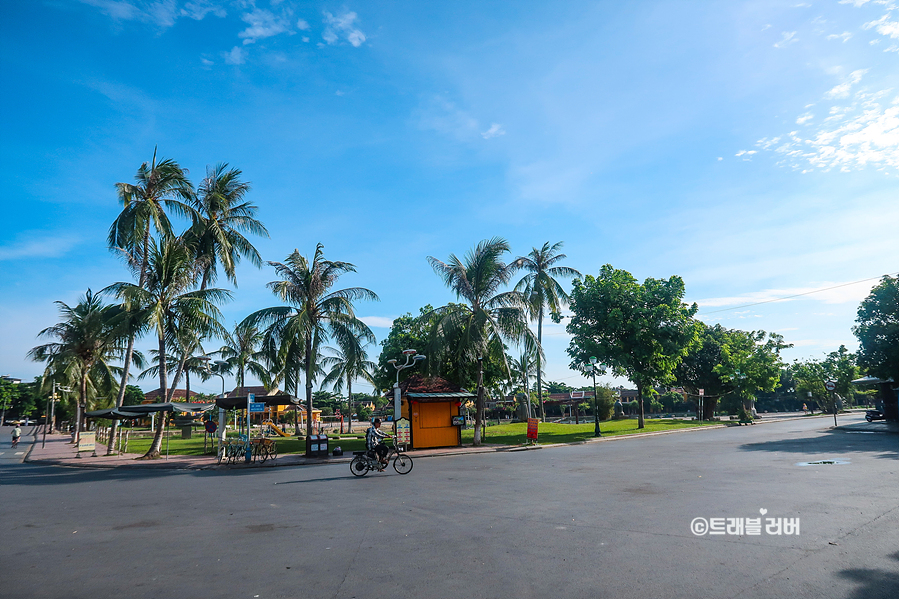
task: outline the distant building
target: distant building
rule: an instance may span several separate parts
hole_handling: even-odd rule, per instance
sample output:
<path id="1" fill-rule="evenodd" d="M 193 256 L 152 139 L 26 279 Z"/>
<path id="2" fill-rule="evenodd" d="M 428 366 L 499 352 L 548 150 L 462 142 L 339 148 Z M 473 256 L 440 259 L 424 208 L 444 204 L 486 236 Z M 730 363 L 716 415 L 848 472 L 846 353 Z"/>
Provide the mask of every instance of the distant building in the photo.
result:
<path id="1" fill-rule="evenodd" d="M 166 397 L 162 393 L 161 389 L 155 389 L 144 394 L 144 399 L 143 404 L 156 403 L 161 403 L 167 401 Z M 187 393 L 185 389 L 175 389 L 172 395 L 172 401 L 179 402 L 187 402 Z M 199 394 L 191 390 L 190 397 L 193 398 Z"/>

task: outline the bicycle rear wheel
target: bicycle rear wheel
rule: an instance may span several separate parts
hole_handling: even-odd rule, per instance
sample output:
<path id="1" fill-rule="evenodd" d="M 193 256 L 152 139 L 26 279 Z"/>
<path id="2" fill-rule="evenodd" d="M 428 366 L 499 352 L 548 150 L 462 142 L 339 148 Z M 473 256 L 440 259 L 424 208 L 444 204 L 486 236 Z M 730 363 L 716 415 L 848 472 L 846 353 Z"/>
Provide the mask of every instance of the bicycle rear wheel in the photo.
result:
<path id="1" fill-rule="evenodd" d="M 413 463 L 412 458 L 407 455 L 403 453 L 399 453 L 396 457 L 393 462 L 393 466 L 396 471 L 400 474 L 406 474 L 411 471 L 413 467 Z"/>
<path id="2" fill-rule="evenodd" d="M 363 476 L 367 474 L 369 470 L 367 461 L 361 456 L 356 456 L 350 463 L 350 469 L 353 475 L 358 476 Z"/>

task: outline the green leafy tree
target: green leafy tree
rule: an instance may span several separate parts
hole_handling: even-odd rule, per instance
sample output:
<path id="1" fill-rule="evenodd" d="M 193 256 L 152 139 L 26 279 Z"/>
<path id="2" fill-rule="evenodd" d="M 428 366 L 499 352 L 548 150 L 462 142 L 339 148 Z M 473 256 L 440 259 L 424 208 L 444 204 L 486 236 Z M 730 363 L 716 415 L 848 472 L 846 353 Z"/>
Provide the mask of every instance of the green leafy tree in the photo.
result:
<path id="1" fill-rule="evenodd" d="M 248 325 L 267 327 L 266 333 L 270 347 L 280 347 L 301 342 L 305 358 L 306 380 L 307 435 L 312 435 L 312 393 L 314 372 L 319 365 L 317 359 L 322 342 L 329 338 L 334 339 L 339 345 L 350 336 L 363 334 L 367 327 L 355 316 L 353 302 L 360 299 L 378 300 L 377 294 L 365 288 L 357 287 L 335 290 L 331 290 L 342 274 L 357 271 L 351 263 L 325 260 L 322 244 L 318 244 L 311 262 L 296 250 L 288 256 L 284 263 L 270 262 L 282 280 L 269 283 L 269 288 L 287 305 L 268 308 L 253 313 L 244 320 Z"/>
<path id="2" fill-rule="evenodd" d="M 729 342 L 721 348 L 720 362 L 713 370 L 721 377 L 722 381 L 730 385 L 733 393 L 741 399 L 746 414 L 752 416 L 752 402 L 756 393 L 773 391 L 779 385 L 783 363 L 780 356 L 780 351 L 793 346 L 785 343 L 781 335 L 774 333 L 769 334 L 764 331 L 731 331 Z"/>
<path id="3" fill-rule="evenodd" d="M 730 330 L 718 324 L 712 326 L 700 323 L 701 328 L 698 343 L 691 346 L 675 369 L 674 373 L 677 384 L 684 388 L 698 404 L 699 390 L 703 389 L 703 418 L 707 420 L 714 418 L 716 407 L 719 399 L 733 390 L 733 385 L 722 377 L 716 369 L 723 359 L 723 351 L 740 332 Z M 683 401 L 683 397 L 679 396 L 677 402 Z M 670 412 L 673 408 L 666 407 Z"/>
<path id="4" fill-rule="evenodd" d="M 381 343 L 382 348 L 373 375 L 374 386 L 379 391 L 391 389 L 396 381 L 397 372 L 387 361 L 397 359 L 405 349 L 415 349 L 422 352 L 428 345 L 428 335 L 435 320 L 434 309 L 430 304 L 420 309 L 417 316 L 409 313 L 394 319 L 387 337 Z M 414 368 L 400 371 L 400 381 L 414 373 Z M 431 355 L 428 360 L 434 359 Z"/>
<path id="5" fill-rule="evenodd" d="M 581 276 L 577 270 L 557 264 L 568 256 L 559 252 L 564 242 L 551 245 L 547 242 L 540 248 L 533 248 L 528 255 L 517 258 L 515 262 L 516 267 L 526 273 L 514 288 L 525 298 L 531 320 L 536 320 L 538 324 L 536 362 L 537 389 L 542 391 L 542 341 L 543 319 L 547 312 L 557 315 L 561 312 L 562 307 L 569 302 L 569 297 L 557 279 L 561 277 L 571 278 Z M 543 402 L 539 402 L 541 417 L 544 421 Z"/>
<path id="6" fill-rule="evenodd" d="M 199 272 L 192 251 L 179 239 L 169 238 L 157 244 L 151 239 L 145 286 L 120 281 L 106 288 L 129 304 L 142 311 L 155 332 L 158 348 L 158 372 L 161 392 L 166 401 L 170 401 L 186 359 L 182 360 L 169 388 L 169 349 L 180 350 L 190 345 L 196 345 L 201 337 L 224 334 L 218 304 L 231 299 L 231 294 L 227 290 L 214 288 L 201 290 L 195 289 Z M 144 457 L 152 458 L 159 455 L 164 427 L 164 418 L 159 418 L 153 441 Z"/>
<path id="7" fill-rule="evenodd" d="M 352 416 L 354 412 L 352 386 L 354 380 L 361 379 L 373 384 L 372 373 L 376 365 L 368 359 L 365 345 L 375 342 L 375 337 L 366 325 L 366 331 L 361 334 L 344 337 L 339 348 L 331 350 L 334 355 L 323 358 L 322 367 L 329 370 L 321 385 L 331 385 L 337 393 L 342 393 L 346 389 L 347 404 L 348 432 L 352 432 Z"/>
<path id="8" fill-rule="evenodd" d="M 885 380 L 892 380 L 894 386 L 899 380 L 899 276 L 885 276 L 860 305 L 858 309 L 856 323 L 853 332 L 859 340 L 858 365 L 870 375 Z M 881 389 L 885 396 L 884 409 L 886 420 L 899 421 L 899 401 L 889 384 L 883 384 Z"/>
<path id="9" fill-rule="evenodd" d="M 830 379 L 835 385 L 835 394 L 852 401 L 856 390 L 852 381 L 860 377 L 860 370 L 856 362 L 856 355 L 849 351 L 844 345 L 840 345 L 837 351 L 828 353 L 824 361 Z"/>
<path id="10" fill-rule="evenodd" d="M 250 189 L 249 185 L 241 180 L 241 170 L 234 168 L 229 169 L 227 164 L 220 164 L 207 170 L 207 174 L 199 186 L 197 194 L 191 197 L 190 204 L 194 212 L 194 223 L 184 235 L 187 244 L 194 249 L 201 271 L 201 290 L 216 281 L 219 265 L 229 280 L 236 285 L 236 267 L 243 257 L 258 268 L 262 266 L 262 260 L 256 248 L 243 234 L 247 233 L 268 238 L 268 231 L 256 217 L 258 207 L 244 199 Z"/>
<path id="11" fill-rule="evenodd" d="M 435 373 L 444 360 L 449 360 L 460 368 L 478 376 L 476 413 L 473 443 L 480 446 L 484 419 L 485 399 L 481 360 L 495 360 L 502 365 L 507 380 L 509 373 L 503 341 L 524 345 L 526 352 L 537 344 L 527 326 L 528 307 L 525 296 L 515 290 L 501 293 L 500 289 L 509 283 L 516 269 L 516 263 L 506 264 L 502 256 L 510 251 L 508 243 L 499 237 L 481 242 L 462 259 L 452 254 L 447 262 L 427 257 L 434 271 L 464 304 L 449 304 L 435 310 L 436 322 L 431 331 L 428 355 L 436 359 L 428 362 L 429 369 Z"/>
<path id="12" fill-rule="evenodd" d="M 573 337 L 567 352 L 572 359 L 571 368 L 578 369 L 593 356 L 610 368 L 613 374 L 626 377 L 636 385 L 639 395 L 638 406 L 638 428 L 644 428 L 643 398 L 645 393 L 656 385 L 674 382 L 674 369 L 698 338 L 698 325 L 692 318 L 698 309 L 695 303 L 691 307 L 682 302 L 685 289 L 683 281 L 679 276 L 671 276 L 668 280 L 646 279 L 642 285 L 628 272 L 605 264 L 596 278 L 588 275 L 583 281 L 575 280 L 571 298 L 572 319 L 566 328 Z"/>
<path id="13" fill-rule="evenodd" d="M 124 396 L 123 406 L 140 405 L 145 399 L 145 395 L 141 388 L 135 385 L 127 385 Z"/>
<path id="14" fill-rule="evenodd" d="M 247 387 L 245 377 L 248 371 L 265 384 L 268 377 L 268 369 L 263 365 L 264 354 L 260 348 L 264 340 L 264 333 L 255 325 L 244 322 L 235 325 L 233 331 L 225 333 L 224 339 L 225 343 L 217 352 L 227 364 L 229 370 L 236 373 L 237 387 Z"/>
<path id="15" fill-rule="evenodd" d="M 11 408 L 13 404 L 13 399 L 17 396 L 17 391 L 14 383 L 4 380 L 0 380 L 0 408 L 2 408 L 2 416 L 0 416 L 0 424 L 4 424 L 6 421 L 6 411 Z"/>
<path id="16" fill-rule="evenodd" d="M 151 234 L 153 230 L 166 239 L 173 235 L 167 211 L 179 216 L 194 218 L 194 213 L 188 203 L 194 197 L 193 188 L 187 177 L 186 171 L 173 160 L 167 159 L 157 162 L 155 148 L 152 160 L 141 165 L 137 172 L 134 183 L 117 183 L 116 187 L 122 210 L 110 228 L 107 241 L 108 247 L 123 256 L 131 269 L 137 274 L 137 286 L 144 287 L 150 258 Z M 139 310 L 125 301 L 122 307 L 129 313 L 124 324 L 128 334 L 128 340 L 124 352 L 124 362 L 115 407 L 123 406 L 124 394 L 129 379 L 135 339 L 145 332 L 147 324 Z M 115 441 L 117 421 L 114 420 L 107 453 L 112 453 Z"/>
<path id="17" fill-rule="evenodd" d="M 110 391 L 114 389 L 117 370 L 111 363 L 121 352 L 126 338 L 122 326 L 122 307 L 103 304 L 100 296 L 89 289 L 73 308 L 61 301 L 55 302 L 59 309 L 62 321 L 41 331 L 38 336 L 53 338 L 57 340 L 34 348 L 27 353 L 35 361 L 48 362 L 51 370 L 65 370 L 73 378 L 77 377 L 79 397 L 76 416 L 76 443 L 80 437 L 83 414 L 87 407 L 90 390 Z"/>

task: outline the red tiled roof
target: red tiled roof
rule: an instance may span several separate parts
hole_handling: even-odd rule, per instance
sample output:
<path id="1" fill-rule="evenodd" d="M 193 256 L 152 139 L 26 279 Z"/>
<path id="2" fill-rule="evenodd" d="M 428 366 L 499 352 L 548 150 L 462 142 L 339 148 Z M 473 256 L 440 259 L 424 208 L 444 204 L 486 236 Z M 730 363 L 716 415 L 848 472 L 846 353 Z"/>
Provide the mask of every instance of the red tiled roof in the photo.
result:
<path id="1" fill-rule="evenodd" d="M 276 388 L 269 390 L 262 386 L 245 386 L 243 387 L 237 387 L 229 393 L 229 397 L 244 397 L 251 393 L 257 396 L 271 396 L 280 394 L 280 391 Z"/>

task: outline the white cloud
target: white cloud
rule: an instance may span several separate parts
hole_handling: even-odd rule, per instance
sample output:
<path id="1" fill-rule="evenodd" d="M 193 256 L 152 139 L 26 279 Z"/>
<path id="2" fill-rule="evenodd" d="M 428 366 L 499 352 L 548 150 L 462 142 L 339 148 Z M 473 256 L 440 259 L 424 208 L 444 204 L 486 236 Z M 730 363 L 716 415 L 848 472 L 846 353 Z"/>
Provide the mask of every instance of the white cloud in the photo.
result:
<path id="1" fill-rule="evenodd" d="M 208 14 L 212 14 L 220 18 L 225 17 L 227 13 L 224 7 L 216 3 L 209 0 L 195 0 L 186 3 L 181 11 L 181 14 L 196 20 L 202 20 Z"/>
<path id="2" fill-rule="evenodd" d="M 723 161 L 723 157 L 718 157 L 717 160 L 719 161 Z"/>
<path id="3" fill-rule="evenodd" d="M 208 59 L 204 57 L 201 57 L 201 63 L 205 66 L 211 66 L 215 64 L 213 61 Z"/>
<path id="4" fill-rule="evenodd" d="M 826 37 L 827 40 L 833 40 L 840 39 L 844 43 L 851 39 L 852 35 L 850 32 L 844 32 L 841 34 L 831 34 Z"/>
<path id="5" fill-rule="evenodd" d="M 495 137 L 505 135 L 506 132 L 499 123 L 492 123 L 490 128 L 487 131 L 481 132 L 481 136 L 485 139 L 489 139 Z"/>
<path id="6" fill-rule="evenodd" d="M 290 30 L 290 22 L 284 17 L 280 17 L 267 10 L 255 8 L 252 12 L 241 14 L 241 19 L 249 25 L 246 29 L 238 34 L 238 37 L 244 39 L 244 44 L 249 44 L 253 43 L 258 39 L 268 38 Z"/>
<path id="7" fill-rule="evenodd" d="M 860 69 L 850 73 L 849 80 L 836 86 L 824 94 L 824 98 L 844 98 L 848 97 L 852 86 L 860 81 L 862 77 L 869 69 Z"/>
<path id="8" fill-rule="evenodd" d="M 814 115 L 810 113 L 805 113 L 797 118 L 796 123 L 797 124 L 802 125 L 806 123 L 814 118 Z"/>
<path id="9" fill-rule="evenodd" d="M 116 21 L 136 21 L 148 23 L 161 28 L 168 28 L 174 25 L 178 18 L 187 17 L 197 20 L 201 20 L 210 14 L 220 17 L 226 16 L 226 10 L 221 4 L 208 0 L 195 0 L 185 3 L 183 8 L 179 8 L 178 3 L 174 0 L 137 1 L 117 0 L 78 0 L 84 4 L 97 8 L 104 14 Z"/>
<path id="10" fill-rule="evenodd" d="M 222 53 L 224 59 L 227 64 L 237 65 L 244 64 L 246 57 L 246 51 L 238 46 L 234 46 L 230 52 L 226 52 Z"/>
<path id="11" fill-rule="evenodd" d="M 394 318 L 390 317 L 376 316 L 363 316 L 358 319 L 370 327 L 379 328 L 389 328 L 392 326 Z"/>
<path id="12" fill-rule="evenodd" d="M 888 12 L 879 19 L 871 22 L 865 23 L 863 27 L 866 29 L 874 28 L 880 34 L 894 39 L 899 38 L 899 21 L 892 21 L 888 20 L 891 16 L 892 13 Z"/>
<path id="13" fill-rule="evenodd" d="M 305 31 L 310 29 L 310 26 L 308 22 L 303 19 L 299 19 L 297 23 L 297 26 L 299 30 Z"/>
<path id="14" fill-rule="evenodd" d="M 793 31 L 794 32 L 782 32 L 782 36 L 781 40 L 775 43 L 774 46 L 776 48 L 781 48 L 793 43 L 797 42 L 798 40 L 795 36 L 797 32 Z"/>
<path id="15" fill-rule="evenodd" d="M 342 35 L 353 47 L 359 47 L 367 40 L 366 35 L 354 25 L 358 18 L 356 12 L 347 12 L 341 15 L 335 16 L 328 12 L 324 12 L 326 28 L 322 34 L 322 38 L 329 44 L 335 44 Z"/>

